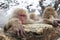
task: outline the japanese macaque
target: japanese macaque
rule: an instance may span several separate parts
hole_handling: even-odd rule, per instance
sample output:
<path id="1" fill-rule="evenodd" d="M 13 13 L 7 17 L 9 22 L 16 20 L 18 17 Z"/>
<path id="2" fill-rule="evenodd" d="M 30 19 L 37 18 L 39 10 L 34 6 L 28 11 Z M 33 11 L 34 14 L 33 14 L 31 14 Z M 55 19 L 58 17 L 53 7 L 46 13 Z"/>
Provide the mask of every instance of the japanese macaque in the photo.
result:
<path id="1" fill-rule="evenodd" d="M 6 33 L 10 33 L 15 34 L 15 35 L 24 37 L 24 30 L 23 26 L 21 22 L 18 18 L 13 18 L 11 19 L 5 24 L 4 29 L 5 34 Z"/>
<path id="2" fill-rule="evenodd" d="M 21 9 L 23 8 L 19 9 L 21 8 L 16 8 L 13 12 L 11 18 L 9 19 L 14 18 L 18 18 L 21 22 L 23 24 L 29 23 L 33 23 L 33 20 L 30 20 L 30 19 L 26 11 L 27 10 Z"/>
<path id="3" fill-rule="evenodd" d="M 35 21 L 39 20 L 38 19 L 38 16 L 36 14 L 32 13 L 31 12 L 29 16 L 31 17 L 29 18 Z"/>
<path id="4" fill-rule="evenodd" d="M 54 9 L 53 7 L 46 7 L 42 15 L 43 21 L 44 23 L 51 24 L 55 27 L 59 26 L 58 25 L 58 21 L 60 21 L 60 20 L 56 19 L 57 17 L 57 13 Z"/>
<path id="5" fill-rule="evenodd" d="M 34 22 L 30 20 L 27 13 L 26 14 L 26 10 L 25 10 L 21 8 L 22 9 L 18 8 L 15 8 L 13 12 L 12 13 L 12 14 L 9 19 L 7 23 L 5 24 L 4 29 L 5 34 L 6 32 L 18 35 L 19 36 L 25 37 L 25 33 L 23 25 L 25 24 L 32 23 Z"/>

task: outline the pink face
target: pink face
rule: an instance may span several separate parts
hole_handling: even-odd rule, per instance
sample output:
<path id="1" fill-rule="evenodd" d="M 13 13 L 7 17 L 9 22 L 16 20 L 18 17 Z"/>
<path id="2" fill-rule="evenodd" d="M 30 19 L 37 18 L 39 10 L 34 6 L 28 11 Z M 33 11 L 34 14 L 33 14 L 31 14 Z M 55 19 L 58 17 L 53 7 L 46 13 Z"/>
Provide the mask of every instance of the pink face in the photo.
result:
<path id="1" fill-rule="evenodd" d="M 23 24 L 26 17 L 25 13 L 24 15 L 23 12 L 19 12 L 18 17 L 21 21 L 22 23 Z"/>

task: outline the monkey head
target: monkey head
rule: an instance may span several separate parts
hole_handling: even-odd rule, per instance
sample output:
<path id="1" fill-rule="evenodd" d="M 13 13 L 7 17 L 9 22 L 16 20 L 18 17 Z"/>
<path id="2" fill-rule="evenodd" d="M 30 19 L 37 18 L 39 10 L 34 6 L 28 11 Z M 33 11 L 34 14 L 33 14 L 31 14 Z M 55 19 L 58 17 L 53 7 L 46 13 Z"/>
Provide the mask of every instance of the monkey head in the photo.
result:
<path id="1" fill-rule="evenodd" d="M 42 17 L 45 18 L 50 19 L 52 15 L 55 19 L 57 17 L 57 13 L 54 9 L 53 7 L 46 7 L 44 11 L 43 12 Z"/>
<path id="2" fill-rule="evenodd" d="M 30 19 L 35 20 L 35 21 L 38 20 L 38 16 L 36 14 L 32 13 L 30 13 L 29 17 L 30 15 Z"/>
<path id="3" fill-rule="evenodd" d="M 16 18 L 21 19 L 19 20 L 23 23 L 27 18 L 27 13 L 25 9 L 21 8 L 17 8 L 13 11 L 11 19 L 12 18 Z"/>

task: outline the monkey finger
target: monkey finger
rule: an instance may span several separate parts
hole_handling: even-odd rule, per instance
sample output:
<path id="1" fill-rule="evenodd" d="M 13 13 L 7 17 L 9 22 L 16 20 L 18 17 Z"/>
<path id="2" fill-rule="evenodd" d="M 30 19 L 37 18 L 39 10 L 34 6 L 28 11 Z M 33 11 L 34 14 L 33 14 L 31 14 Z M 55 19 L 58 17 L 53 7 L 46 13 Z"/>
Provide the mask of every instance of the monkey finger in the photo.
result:
<path id="1" fill-rule="evenodd" d="M 19 30 L 19 32 L 20 36 L 25 37 L 24 32 L 23 30 Z"/>
<path id="2" fill-rule="evenodd" d="M 17 36 L 19 36 L 19 30 L 16 28 L 14 28 L 14 31 Z"/>

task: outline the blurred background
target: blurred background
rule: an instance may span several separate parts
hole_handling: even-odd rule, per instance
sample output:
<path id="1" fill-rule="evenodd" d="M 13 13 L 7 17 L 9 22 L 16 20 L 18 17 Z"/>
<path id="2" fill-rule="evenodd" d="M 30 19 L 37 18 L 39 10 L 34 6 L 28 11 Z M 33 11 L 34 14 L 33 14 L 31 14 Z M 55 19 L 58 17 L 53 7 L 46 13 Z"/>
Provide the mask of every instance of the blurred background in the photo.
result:
<path id="1" fill-rule="evenodd" d="M 41 17 L 43 10 L 44 12 L 44 8 L 47 6 L 51 6 L 54 7 L 58 14 L 58 18 L 60 18 L 60 0 L 0 0 L 0 27 L 1 27 L 5 24 L 9 17 L 10 13 L 8 12 L 12 7 L 19 6 L 27 9 L 29 13 L 32 12 L 33 12 L 37 15 L 40 15 Z"/>

